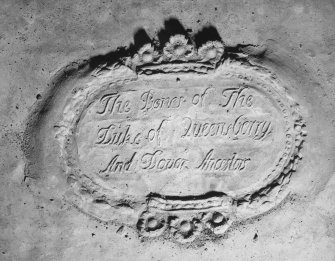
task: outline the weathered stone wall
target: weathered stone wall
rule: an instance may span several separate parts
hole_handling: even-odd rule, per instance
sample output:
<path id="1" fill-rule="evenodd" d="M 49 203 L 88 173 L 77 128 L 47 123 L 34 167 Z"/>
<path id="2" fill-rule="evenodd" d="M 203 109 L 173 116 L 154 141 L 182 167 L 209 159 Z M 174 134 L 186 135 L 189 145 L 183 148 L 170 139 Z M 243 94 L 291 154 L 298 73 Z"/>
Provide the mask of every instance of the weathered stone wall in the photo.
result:
<path id="1" fill-rule="evenodd" d="M 334 196 L 335 186 L 334 170 L 335 144 L 334 88 L 335 46 L 334 19 L 335 5 L 333 1 L 81 1 L 3 1 L 0 8 L 0 108 L 1 112 L 0 123 L 0 260 L 275 260 L 335 260 Z M 272 95 L 260 93 L 257 89 L 249 86 L 248 93 L 264 101 L 256 111 L 250 109 L 254 117 L 268 113 L 268 127 L 273 126 L 275 134 L 271 148 L 265 146 L 254 163 L 251 152 L 244 157 L 251 174 L 246 180 L 242 175 L 230 180 L 215 176 L 216 181 L 200 189 L 192 175 L 201 175 L 193 170 L 186 173 L 184 179 L 158 190 L 157 176 L 146 176 L 147 184 L 152 182 L 153 186 L 142 187 L 138 184 L 128 189 L 122 179 L 118 184 L 125 190 L 115 192 L 119 201 L 112 201 L 102 189 L 108 182 L 96 187 L 82 181 L 72 180 L 68 172 L 74 166 L 72 161 L 63 155 L 76 155 L 66 141 L 71 136 L 64 127 L 67 119 L 74 117 L 69 105 L 75 106 L 83 86 L 99 86 L 102 82 L 130 74 L 138 78 L 137 85 L 150 86 L 152 78 L 139 76 L 144 70 L 134 57 L 137 50 L 143 44 L 138 42 L 137 33 L 144 30 L 150 39 L 156 39 L 155 44 L 164 46 L 164 37 L 168 36 L 171 19 L 179 22 L 200 50 L 201 39 L 195 39 L 198 32 L 204 31 L 205 38 L 209 37 L 204 28 L 213 28 L 224 43 L 223 58 L 215 66 L 209 67 L 212 72 L 195 80 L 180 70 L 171 83 L 169 74 L 155 80 L 154 88 L 163 80 L 168 88 L 164 97 L 185 96 L 189 85 L 204 83 L 198 92 L 203 94 L 207 82 L 212 80 L 217 92 L 210 97 L 213 102 L 228 87 L 215 78 L 230 71 L 244 77 L 251 74 L 248 84 L 260 87 L 258 74 L 264 73 L 271 81 L 264 80 L 264 86 L 278 86 L 279 97 L 293 116 L 296 109 L 303 120 L 289 119 L 290 124 L 301 124 L 295 130 L 294 137 L 303 137 L 303 146 L 297 141 L 293 150 L 288 155 L 288 162 L 276 177 L 245 193 L 226 193 L 258 181 L 262 177 L 267 155 L 276 155 L 287 130 L 282 126 L 286 116 L 270 105 Z M 223 211 L 233 223 L 223 227 L 224 233 L 218 236 L 201 233 L 190 241 L 170 236 L 175 232 L 173 222 L 168 221 L 171 233 L 148 239 L 141 222 L 146 215 L 146 207 L 169 206 L 166 202 L 177 202 L 179 207 L 190 199 L 192 204 L 210 198 L 228 207 Z M 79 154 L 85 163 L 86 170 L 95 171 L 91 163 L 91 154 L 85 154 L 86 138 L 95 125 L 89 123 L 96 119 L 88 113 L 80 123 L 79 140 L 83 141 Z M 201 145 L 202 151 L 196 154 L 195 146 L 199 141 L 195 137 L 187 146 L 193 154 L 187 160 L 197 159 L 201 167 L 201 157 L 214 157 L 221 147 L 213 141 L 209 144 Z M 124 56 L 135 60 L 124 62 L 120 71 L 105 67 L 105 62 L 113 64 Z M 75 193 L 69 192 L 69 188 L 76 188 L 84 183 L 89 192 L 76 201 Z M 252 139 L 257 136 L 270 146 L 270 140 L 256 132 L 251 136 L 238 138 Z M 151 192 L 162 192 L 148 198 L 147 205 L 140 200 Z M 198 214 L 191 217 L 200 222 L 209 221 Z M 106 136 L 97 136 L 101 143 L 110 143 Z M 181 114 L 191 117 L 189 107 L 185 107 Z M 185 198 L 176 198 L 177 191 L 187 187 L 187 192 L 177 195 Z M 179 83 L 186 89 L 177 91 L 171 90 Z M 167 130 L 168 136 L 175 130 L 173 123 Z M 113 212 L 106 211 L 106 203 L 113 206 Z M 190 105 L 196 92 L 189 91 Z M 205 194 L 213 190 L 225 193 L 221 194 Z M 175 117 L 169 111 L 161 117 Z M 231 157 L 236 150 L 232 148 L 226 156 Z M 187 197 L 196 194 L 202 195 L 198 198 Z M 194 60 L 199 63 L 200 51 Z M 99 96 L 87 102 L 98 101 Z M 107 168 L 113 174 L 113 165 Z M 239 113 L 229 113 L 237 118 Z M 131 99 L 138 99 L 136 92 Z M 185 124 L 180 117 L 179 125 Z M 87 138 L 95 139 L 93 134 Z"/>

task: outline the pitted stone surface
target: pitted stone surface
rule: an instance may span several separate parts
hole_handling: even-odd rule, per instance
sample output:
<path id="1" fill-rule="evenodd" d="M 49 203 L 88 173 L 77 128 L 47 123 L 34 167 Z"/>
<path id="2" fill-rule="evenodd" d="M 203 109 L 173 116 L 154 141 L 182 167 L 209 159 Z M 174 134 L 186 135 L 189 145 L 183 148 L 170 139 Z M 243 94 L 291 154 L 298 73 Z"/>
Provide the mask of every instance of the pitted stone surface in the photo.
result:
<path id="1" fill-rule="evenodd" d="M 0 9 L 0 149 L 0 260 L 109 260 L 176 260 L 253 260 L 262 261 L 305 260 L 335 261 L 334 242 L 334 171 L 335 167 L 334 104 L 334 4 L 330 1 L 199 1 L 195 0 L 147 1 L 120 0 L 106 1 L 39 1 L 3 0 Z M 264 120 L 270 125 L 266 137 L 243 131 Z M 145 169 L 141 160 L 143 154 L 156 152 L 158 161 Z M 238 96 L 234 108 L 226 110 L 224 105 L 229 96 L 230 88 L 232 101 Z M 165 120 L 160 129 L 160 142 L 148 141 L 149 136 L 153 138 L 160 123 Z M 106 101 L 111 108 L 114 100 L 113 113 L 100 113 Z M 182 160 L 170 166 L 177 157 L 186 158 L 181 170 Z M 181 96 L 187 100 L 177 108 Z M 246 159 L 244 168 L 238 159 Z M 130 108 L 130 118 L 123 113 Z M 151 155 L 147 155 L 149 165 Z"/>

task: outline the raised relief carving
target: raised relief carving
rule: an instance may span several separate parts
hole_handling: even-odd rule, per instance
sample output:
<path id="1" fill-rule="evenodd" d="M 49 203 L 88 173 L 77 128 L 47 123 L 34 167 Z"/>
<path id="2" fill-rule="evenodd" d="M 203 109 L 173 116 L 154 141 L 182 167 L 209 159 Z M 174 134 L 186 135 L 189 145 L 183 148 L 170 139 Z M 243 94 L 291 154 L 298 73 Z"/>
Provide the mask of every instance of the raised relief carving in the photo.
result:
<path id="1" fill-rule="evenodd" d="M 66 173 L 72 180 L 71 189 L 67 196 L 82 211 L 104 221 L 112 221 L 132 226 L 145 238 L 157 237 L 168 238 L 184 244 L 196 239 L 221 236 L 234 223 L 263 213 L 276 206 L 285 196 L 285 187 L 302 156 L 300 151 L 306 134 L 304 130 L 305 124 L 294 101 L 287 95 L 274 73 L 260 66 L 248 64 L 247 60 L 235 59 L 225 52 L 224 43 L 217 41 L 208 41 L 197 48 L 185 35 L 173 35 L 160 51 L 152 44 L 145 44 L 136 54 L 123 58 L 121 62 L 110 65 L 101 65 L 87 80 L 87 84 L 76 91 L 67 104 L 57 134 Z"/>

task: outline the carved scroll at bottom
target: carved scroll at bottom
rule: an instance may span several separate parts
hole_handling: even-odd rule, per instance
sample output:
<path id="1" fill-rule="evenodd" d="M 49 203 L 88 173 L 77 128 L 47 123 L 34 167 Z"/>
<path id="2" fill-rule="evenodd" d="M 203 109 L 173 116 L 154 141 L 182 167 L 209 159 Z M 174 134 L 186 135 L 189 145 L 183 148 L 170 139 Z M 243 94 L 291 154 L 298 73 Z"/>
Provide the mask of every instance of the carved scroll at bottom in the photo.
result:
<path id="1" fill-rule="evenodd" d="M 223 235 L 231 225 L 235 219 L 232 212 L 233 202 L 230 198 L 225 195 L 213 196 L 208 197 L 168 199 L 157 196 L 153 196 L 148 199 L 147 209 L 141 213 L 137 224 L 137 228 L 141 236 L 146 237 L 156 237 L 163 236 L 171 238 L 181 243 L 185 243 L 193 241 L 198 237 L 202 235 Z"/>

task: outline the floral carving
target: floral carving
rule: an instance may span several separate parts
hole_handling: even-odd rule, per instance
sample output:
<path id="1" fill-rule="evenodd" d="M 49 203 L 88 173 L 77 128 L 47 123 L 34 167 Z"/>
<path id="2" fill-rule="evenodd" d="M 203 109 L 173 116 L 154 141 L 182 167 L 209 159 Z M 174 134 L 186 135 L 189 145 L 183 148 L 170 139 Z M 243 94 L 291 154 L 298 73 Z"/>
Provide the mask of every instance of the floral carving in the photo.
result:
<path id="1" fill-rule="evenodd" d="M 182 35 L 176 35 L 171 37 L 169 41 L 166 45 L 163 50 L 165 56 L 169 58 L 171 61 L 176 60 L 180 60 L 185 61 L 194 54 L 194 49 L 193 45 L 188 44 L 188 40 Z"/>
<path id="2" fill-rule="evenodd" d="M 138 222 L 137 227 L 140 235 L 147 237 L 157 237 L 166 232 L 166 237 L 171 237 L 178 242 L 183 243 L 193 242 L 197 237 L 206 231 L 206 234 L 211 233 L 215 235 L 224 234 L 231 225 L 230 218 L 226 215 L 217 211 L 213 211 L 197 213 L 184 213 L 180 215 L 168 213 L 169 212 L 151 212 L 148 210 L 143 212 Z"/>
<path id="3" fill-rule="evenodd" d="M 198 53 L 199 56 L 201 60 L 201 62 L 205 62 L 216 63 L 220 60 L 223 54 L 224 50 L 224 45 L 220 42 L 216 41 L 212 41 L 204 44 L 199 48 Z"/>
<path id="4" fill-rule="evenodd" d="M 184 243 L 194 241 L 195 237 L 199 235 L 203 229 L 203 224 L 200 220 L 193 218 L 194 219 L 183 218 L 173 217 L 170 223 L 170 230 L 175 239 L 180 242 Z"/>
<path id="5" fill-rule="evenodd" d="M 143 235 L 149 237 L 153 237 L 161 235 L 167 227 L 167 223 L 164 215 L 157 213 L 143 212 L 137 224 L 137 228 L 140 232 Z"/>
<path id="6" fill-rule="evenodd" d="M 222 213 L 216 211 L 214 212 L 209 212 L 204 215 L 203 219 L 202 219 L 206 226 L 206 228 L 210 229 L 214 234 L 221 234 L 225 233 L 228 227 L 229 227 L 229 223 L 228 225 L 229 218 L 223 215 Z"/>
<path id="7" fill-rule="evenodd" d="M 158 52 L 157 52 L 152 44 L 148 43 L 149 44 L 145 44 L 142 48 L 141 47 L 137 54 L 135 54 L 133 59 L 134 63 L 139 64 L 151 63 L 157 61 L 157 60 L 159 56 Z"/>
<path id="8" fill-rule="evenodd" d="M 201 73 L 205 73 L 216 68 L 219 63 L 222 59 L 224 51 L 224 43 L 217 41 L 210 41 L 204 44 L 198 49 L 195 46 L 186 36 L 178 34 L 170 37 L 169 41 L 162 47 L 162 51 L 158 51 L 153 44 L 149 43 L 143 45 L 135 55 L 124 59 L 124 64 L 135 71 L 150 74 L 157 69 L 160 70 L 165 66 L 164 70 L 173 72 L 176 71 L 196 71 Z"/>

